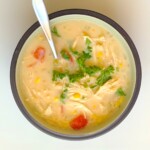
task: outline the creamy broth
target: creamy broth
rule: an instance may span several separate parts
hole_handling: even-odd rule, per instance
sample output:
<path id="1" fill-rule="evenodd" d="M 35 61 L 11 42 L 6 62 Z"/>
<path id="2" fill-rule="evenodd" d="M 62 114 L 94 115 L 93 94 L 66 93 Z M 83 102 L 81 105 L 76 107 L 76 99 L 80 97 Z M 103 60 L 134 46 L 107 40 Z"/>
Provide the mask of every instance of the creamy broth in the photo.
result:
<path id="1" fill-rule="evenodd" d="M 41 29 L 36 30 L 32 36 L 26 42 L 19 56 L 17 64 L 17 87 L 21 98 L 24 104 L 31 114 L 45 126 L 55 131 L 58 131 L 62 133 L 74 134 L 78 134 L 95 131 L 98 129 L 102 128 L 117 117 L 122 112 L 126 105 L 131 94 L 132 90 L 130 89 L 132 84 L 131 73 L 131 66 L 126 51 L 115 37 L 105 29 L 93 23 L 83 21 L 71 20 L 55 24 L 51 28 L 55 45 L 58 52 L 59 57 L 58 61 L 54 59 L 46 39 Z"/>

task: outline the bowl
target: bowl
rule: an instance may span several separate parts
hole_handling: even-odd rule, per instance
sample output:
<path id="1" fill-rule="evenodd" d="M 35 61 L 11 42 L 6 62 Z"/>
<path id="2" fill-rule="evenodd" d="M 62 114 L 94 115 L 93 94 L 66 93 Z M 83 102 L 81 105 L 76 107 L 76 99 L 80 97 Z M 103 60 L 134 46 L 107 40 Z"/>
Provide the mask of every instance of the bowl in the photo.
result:
<path id="1" fill-rule="evenodd" d="M 73 140 L 78 140 L 87 139 L 99 136 L 111 130 L 124 120 L 125 117 L 127 116 L 134 105 L 138 96 L 140 88 L 141 82 L 141 65 L 138 53 L 136 48 L 134 44 L 129 36 L 121 26 L 116 23 L 116 22 L 105 16 L 99 13 L 93 11 L 80 9 L 69 9 L 67 10 L 63 10 L 56 12 L 53 13 L 49 15 L 50 23 L 51 27 L 52 26 L 58 23 L 62 23 L 63 21 L 74 20 L 72 19 L 91 22 L 98 25 L 102 27 L 114 36 L 119 42 L 124 49 L 125 49 L 130 63 L 128 67 L 131 67 L 131 75 L 132 73 L 131 81 L 131 85 L 130 90 L 129 88 L 130 93 L 127 97 L 127 101 L 121 109 L 117 113 L 114 117 L 110 118 L 107 122 L 97 126 L 98 127 L 94 130 L 81 132 L 83 131 L 72 132 L 71 134 L 67 132 L 64 132 L 49 127 L 43 123 L 38 115 L 36 117 L 36 113 L 35 110 L 31 110 L 34 108 L 29 108 L 25 102 L 24 103 L 23 96 L 22 96 L 25 91 L 21 91 L 19 87 L 19 84 L 21 81 L 19 77 L 17 72 L 19 63 L 20 63 L 19 58 L 21 54 L 23 48 L 31 36 L 39 30 L 41 30 L 39 23 L 37 22 L 30 27 L 25 33 L 20 40 L 16 48 L 12 58 L 10 72 L 10 80 L 12 92 L 17 105 L 23 114 L 28 120 L 30 122 L 36 127 L 42 131 L 46 133 L 55 137 L 64 139 Z"/>

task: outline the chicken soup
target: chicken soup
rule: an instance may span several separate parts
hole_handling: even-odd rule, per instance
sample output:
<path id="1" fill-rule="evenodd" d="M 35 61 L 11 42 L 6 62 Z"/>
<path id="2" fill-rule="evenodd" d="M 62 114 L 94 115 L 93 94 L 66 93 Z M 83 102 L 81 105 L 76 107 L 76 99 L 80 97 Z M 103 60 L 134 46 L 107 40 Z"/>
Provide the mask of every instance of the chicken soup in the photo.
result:
<path id="1" fill-rule="evenodd" d="M 125 108 L 129 101 L 133 91 L 134 83 L 132 79 L 132 69 L 126 50 L 113 34 L 103 27 L 91 22 L 80 20 L 68 20 L 57 23 L 51 26 L 51 30 L 56 49 L 59 57 L 58 59 L 54 59 L 52 53 L 45 37 L 41 29 L 38 29 L 32 34 L 23 47 L 18 59 L 16 72 L 17 88 L 22 101 L 26 108 L 34 118 L 44 126 L 54 131 L 67 134 L 80 134 L 93 132 L 103 128 L 118 117 Z"/>

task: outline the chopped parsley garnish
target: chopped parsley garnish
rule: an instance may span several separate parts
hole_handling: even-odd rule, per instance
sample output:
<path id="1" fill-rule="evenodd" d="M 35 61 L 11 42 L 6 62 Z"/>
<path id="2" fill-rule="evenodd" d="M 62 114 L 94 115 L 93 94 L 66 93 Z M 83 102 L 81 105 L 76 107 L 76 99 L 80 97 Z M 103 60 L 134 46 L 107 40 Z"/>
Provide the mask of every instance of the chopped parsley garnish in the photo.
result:
<path id="1" fill-rule="evenodd" d="M 87 51 L 90 52 L 92 51 L 92 47 L 91 46 L 92 43 L 87 37 L 86 40 Z"/>
<path id="2" fill-rule="evenodd" d="M 101 70 L 98 66 L 92 66 L 88 67 L 84 67 L 85 72 L 91 76 L 92 75 L 97 72 Z"/>
<path id="3" fill-rule="evenodd" d="M 85 41 L 86 45 L 88 45 L 88 47 L 91 43 L 91 42 L 87 37 L 86 39 L 86 43 Z"/>
<path id="4" fill-rule="evenodd" d="M 77 51 L 73 51 L 71 52 L 75 55 L 79 55 L 79 52 Z"/>
<path id="5" fill-rule="evenodd" d="M 65 50 L 64 49 L 60 52 L 61 54 L 61 55 L 64 59 L 69 60 L 70 58 L 70 57 L 69 53 Z"/>
<path id="6" fill-rule="evenodd" d="M 126 96 L 126 94 L 121 87 L 117 89 L 116 94 L 120 96 Z"/>
<path id="7" fill-rule="evenodd" d="M 115 68 L 111 65 L 104 69 L 102 69 L 98 66 L 92 65 L 94 66 L 90 66 L 86 65 L 86 61 L 92 57 L 92 49 L 91 45 L 92 43 L 89 38 L 86 38 L 85 42 L 86 48 L 81 52 L 77 51 L 70 47 L 68 51 L 65 49 L 64 49 L 60 52 L 62 57 L 67 60 L 71 59 L 71 56 L 74 55 L 76 62 L 78 66 L 78 71 L 74 73 L 69 72 L 61 72 L 54 70 L 53 73 L 53 81 L 57 81 L 58 79 L 62 79 L 67 76 L 69 83 L 73 83 L 80 80 L 81 79 L 86 75 L 93 76 L 95 73 L 100 72 L 100 74 L 97 78 L 95 83 L 93 85 L 89 85 L 86 83 L 83 84 L 84 87 L 86 87 L 90 86 L 90 88 L 95 88 L 95 87 L 104 85 L 108 80 L 112 79 L 112 75 L 114 72 Z M 64 90 L 61 95 L 61 99 L 64 99 L 66 96 L 66 91 Z M 123 94 L 123 93 L 119 88 L 117 93 L 119 93 Z"/>
<path id="8" fill-rule="evenodd" d="M 52 80 L 55 81 L 57 81 L 57 79 L 63 79 L 66 75 L 66 73 L 58 72 L 60 71 L 53 70 L 53 76 Z"/>
<path id="9" fill-rule="evenodd" d="M 67 75 L 69 76 L 69 81 L 73 83 L 74 82 L 75 82 L 84 77 L 84 76 L 83 72 L 78 72 L 76 73 Z"/>
<path id="10" fill-rule="evenodd" d="M 66 94 L 68 90 L 66 89 L 64 89 L 61 94 L 60 97 L 60 101 L 63 103 L 65 103 L 64 100 L 67 96 Z"/>
<path id="11" fill-rule="evenodd" d="M 72 48 L 71 46 L 69 49 L 73 55 L 78 56 L 80 55 L 80 53 Z"/>
<path id="12" fill-rule="evenodd" d="M 87 37 L 86 39 L 86 43 L 87 49 L 81 53 L 79 57 L 77 58 L 77 62 L 79 66 L 82 71 L 86 71 L 85 70 L 86 65 L 85 67 L 85 61 L 93 56 L 91 56 L 92 48 L 93 47 L 90 47 L 91 42 Z"/>
<path id="13" fill-rule="evenodd" d="M 61 37 L 59 33 L 58 32 L 57 28 L 54 26 L 51 30 L 51 31 L 55 36 L 60 37 Z"/>
<path id="14" fill-rule="evenodd" d="M 80 57 L 77 58 L 77 62 L 80 68 L 83 69 L 81 68 L 85 67 L 85 61 L 90 58 L 91 58 L 91 54 L 89 52 L 87 53 L 84 51 L 83 51 Z"/>
<path id="15" fill-rule="evenodd" d="M 114 72 L 114 67 L 110 65 L 110 66 L 105 69 L 101 71 L 101 75 L 97 78 L 97 85 L 101 86 L 105 84 L 108 80 L 112 79 L 112 75 Z"/>

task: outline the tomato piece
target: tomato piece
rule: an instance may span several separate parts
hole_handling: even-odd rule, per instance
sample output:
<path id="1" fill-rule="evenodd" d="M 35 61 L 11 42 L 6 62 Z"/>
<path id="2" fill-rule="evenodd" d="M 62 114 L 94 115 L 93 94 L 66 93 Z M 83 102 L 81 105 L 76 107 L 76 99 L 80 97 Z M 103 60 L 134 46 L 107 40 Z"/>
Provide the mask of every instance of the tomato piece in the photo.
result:
<path id="1" fill-rule="evenodd" d="M 87 125 L 88 121 L 84 116 L 85 115 L 80 114 L 82 115 L 80 115 L 73 119 L 70 123 L 70 125 L 74 130 L 78 130 L 83 128 Z"/>
<path id="2" fill-rule="evenodd" d="M 42 47 L 38 47 L 34 52 L 34 57 L 39 60 L 42 61 L 43 61 L 43 60 L 45 57 L 45 49 Z"/>

